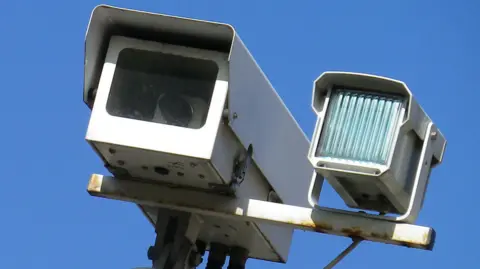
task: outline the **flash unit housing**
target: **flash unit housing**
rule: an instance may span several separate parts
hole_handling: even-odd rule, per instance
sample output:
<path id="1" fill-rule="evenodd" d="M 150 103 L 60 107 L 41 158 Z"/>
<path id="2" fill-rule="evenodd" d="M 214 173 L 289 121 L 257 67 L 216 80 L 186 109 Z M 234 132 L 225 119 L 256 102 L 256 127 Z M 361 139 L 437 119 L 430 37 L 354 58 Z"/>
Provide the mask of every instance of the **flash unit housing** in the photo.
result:
<path id="1" fill-rule="evenodd" d="M 317 116 L 316 128 L 310 145 L 309 158 L 316 171 L 328 181 L 349 207 L 364 210 L 375 211 L 391 215 L 383 217 L 403 222 L 415 222 L 422 205 L 431 170 L 442 161 L 446 143 L 445 138 L 418 104 L 405 83 L 388 78 L 366 74 L 346 72 L 325 72 L 314 83 L 312 107 Z"/>

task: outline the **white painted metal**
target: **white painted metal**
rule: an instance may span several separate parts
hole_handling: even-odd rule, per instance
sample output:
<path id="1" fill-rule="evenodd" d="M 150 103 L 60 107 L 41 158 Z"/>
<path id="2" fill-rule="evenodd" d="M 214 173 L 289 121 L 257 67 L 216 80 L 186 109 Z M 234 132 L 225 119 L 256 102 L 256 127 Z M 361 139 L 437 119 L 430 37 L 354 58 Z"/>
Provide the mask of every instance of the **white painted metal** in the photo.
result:
<path id="1" fill-rule="evenodd" d="M 288 255 L 293 233 L 293 227 L 284 227 L 263 223 L 248 225 L 244 221 L 226 220 L 212 216 L 205 220 L 207 229 L 202 231 L 200 238 L 210 241 L 247 247 L 251 248 L 251 256 L 255 258 L 276 261 L 284 261 Z M 188 159 L 173 155 L 174 159 L 168 155 L 163 156 L 171 162 L 185 163 L 186 168 L 179 170 L 186 173 L 182 176 L 178 176 L 176 172 L 179 167 L 167 166 L 172 171 L 168 176 L 156 177 L 159 182 L 175 183 L 175 185 L 185 185 L 194 186 L 208 190 L 207 179 L 220 175 L 231 175 L 234 156 L 241 148 L 240 143 L 236 143 L 236 138 L 232 130 L 221 123 L 213 152 L 212 161 L 203 163 L 196 161 L 197 166 L 191 167 Z M 155 178 L 155 171 L 141 169 L 141 164 L 152 166 L 158 163 L 158 153 L 151 151 L 138 152 L 131 148 L 115 146 L 117 150 L 114 154 L 110 154 L 108 150 L 111 145 L 95 143 L 95 146 L 108 157 L 110 162 L 115 163 L 119 160 L 127 160 L 124 165 L 135 175 L 139 175 L 143 178 Z M 236 196 L 240 198 L 249 198 L 261 200 L 267 200 L 271 188 L 256 165 L 252 165 L 247 169 L 244 182 L 237 189 Z M 152 221 L 156 219 L 156 208 L 145 207 L 144 210 Z M 199 179 L 196 173 L 205 173 L 205 178 Z M 180 194 L 179 198 L 188 199 L 188 195 Z M 209 199 L 205 197 L 201 199 Z"/>
<path id="2" fill-rule="evenodd" d="M 307 154 L 309 146 L 309 141 L 274 89 L 237 34 L 235 35 L 230 54 L 229 109 L 231 113 L 236 113 L 239 117 L 231 121 L 231 127 L 244 145 L 253 144 L 254 150 L 254 160 L 279 196 L 286 203 L 299 206 L 308 206 L 308 192 L 312 170 Z"/>
<path id="3" fill-rule="evenodd" d="M 308 199 L 309 203 L 312 208 L 317 207 L 319 206 L 320 200 L 319 202 L 321 191 L 323 186 L 324 180 L 323 176 L 315 172 L 314 172 L 312 176 L 309 191 L 309 195 Z"/>
<path id="4" fill-rule="evenodd" d="M 234 159 L 252 143 L 254 163 L 247 172 L 245 181 L 236 192 L 237 197 L 267 200 L 273 189 L 283 202 L 295 205 L 308 205 L 308 191 L 312 169 L 305 154 L 308 148 L 308 141 L 284 105 L 231 26 L 223 24 L 150 13 L 101 5 L 94 9 L 89 25 L 86 38 L 84 96 L 84 101 L 93 109 L 86 137 L 103 161 L 111 166 L 124 169 L 134 178 L 152 180 L 213 191 L 209 183 L 229 184 L 233 170 Z M 125 48 L 136 48 L 153 51 L 159 51 L 215 61 L 220 69 L 206 124 L 201 128 L 196 130 L 110 116 L 105 108 L 119 52 Z M 293 227 L 282 227 L 261 223 L 243 229 L 244 222 L 237 228 L 242 231 L 232 243 L 248 244 L 255 242 L 252 254 L 261 259 L 284 261 L 288 253 L 293 231 Z M 170 169 L 168 175 L 158 175 L 154 170 L 155 165 Z M 225 108 L 229 108 L 228 122 L 220 121 Z M 220 241 L 217 235 L 226 234 L 218 232 L 213 235 L 203 235 Z"/>
<path id="5" fill-rule="evenodd" d="M 212 242 L 224 244 L 228 246 L 239 246 L 244 247 L 250 250 L 249 258 L 265 260 L 274 262 L 285 263 L 288 257 L 278 253 L 274 248 L 273 243 L 268 242 L 259 227 L 259 226 L 251 222 L 228 219 L 212 215 L 204 215 L 202 218 L 204 222 L 200 228 L 198 239 L 205 242 Z M 148 219 L 154 228 L 156 217 L 156 207 L 146 206 L 141 206 L 141 208 Z"/>
<path id="6" fill-rule="evenodd" d="M 278 226 L 267 223 L 253 223 L 248 221 L 237 219 L 226 219 L 221 216 L 213 215 L 201 215 L 203 223 L 198 238 L 207 242 L 211 242 L 222 243 L 228 246 L 239 246 L 244 247 L 250 250 L 250 257 L 257 259 L 266 260 L 283 263 L 287 260 L 293 234 L 293 227 Z M 219 205 L 209 203 L 210 196 L 216 197 L 218 196 L 208 192 L 196 191 L 191 192 L 175 191 L 176 190 L 185 190 L 177 187 L 165 187 L 137 182 L 144 188 L 149 188 L 152 192 L 148 194 L 156 196 L 159 195 L 157 199 L 178 199 L 175 201 L 183 201 L 188 204 L 192 202 L 214 207 Z M 237 191 L 237 197 L 251 198 L 262 200 L 268 196 L 268 184 L 264 181 L 260 181 L 255 177 L 259 174 L 256 167 L 251 167 L 247 173 L 247 178 Z M 157 219 L 157 205 L 142 204 L 140 207 L 145 215 L 154 226 Z M 123 194 L 128 195 L 135 190 L 126 185 L 120 186 L 109 185 L 112 187 L 126 188 Z M 100 178 L 113 179 L 112 177 L 95 176 L 95 178 Z M 103 190 L 108 189 L 107 185 L 103 185 Z M 218 204 L 224 202 L 217 200 Z M 233 198 L 225 198 L 229 200 Z"/>
<path id="7" fill-rule="evenodd" d="M 228 91 L 228 54 L 141 40 L 117 36 L 113 36 L 110 41 L 91 116 L 87 132 L 86 139 L 95 147 L 106 162 L 113 166 L 117 166 L 117 162 L 122 161 L 122 168 L 127 169 L 131 176 L 166 181 L 171 183 L 190 186 L 208 188 L 208 183 L 229 183 L 231 174 L 219 174 L 212 168 L 209 162 L 216 141 Z M 106 107 L 119 54 L 124 48 L 132 48 L 160 52 L 187 57 L 212 60 L 218 65 L 219 71 L 205 125 L 199 129 L 185 128 L 169 125 L 112 116 L 107 112 Z M 169 169 L 170 174 L 159 176 L 153 169 L 157 166 Z M 233 157 L 226 160 L 225 166 L 233 167 Z M 110 153 L 113 147 L 115 154 Z M 228 148 L 223 151 L 233 150 Z"/>
<path id="8" fill-rule="evenodd" d="M 397 223 L 364 215 L 353 214 L 335 210 L 306 208 L 251 199 L 241 199 L 209 194 L 199 191 L 181 189 L 158 185 L 154 185 L 127 180 L 121 180 L 95 174 L 91 177 L 88 187 L 88 191 L 91 195 L 111 199 L 134 202 L 142 206 L 171 208 L 177 210 L 192 212 L 200 215 L 204 218 L 210 216 L 241 222 L 268 223 L 275 225 L 335 235 L 358 238 L 365 240 L 428 250 L 433 249 L 435 233 L 432 228 L 403 223 Z"/>
<path id="9" fill-rule="evenodd" d="M 229 113 L 229 126 L 244 149 L 252 144 L 254 149 L 253 160 L 271 186 L 276 192 L 283 202 L 295 205 L 308 206 L 308 191 L 312 169 L 306 154 L 309 142 L 269 82 L 232 27 L 225 24 L 175 17 L 102 5 L 95 8 L 92 14 L 86 38 L 84 100 L 91 107 L 93 103 L 93 92 L 97 89 L 97 98 L 104 98 L 105 91 L 100 88 L 108 86 L 108 79 L 103 79 L 102 68 L 107 54 L 109 37 L 119 35 L 188 47 L 228 54 L 228 90 L 226 106 Z M 224 171 L 228 170 L 220 163 L 221 155 L 212 155 L 212 147 L 214 153 L 227 151 L 211 141 L 218 138 L 218 132 L 213 135 L 213 122 L 218 122 L 218 112 L 215 108 L 212 116 L 212 126 L 193 134 L 189 131 L 178 132 L 177 140 L 187 144 L 182 145 L 176 142 L 171 145 L 172 139 L 168 136 L 166 145 L 151 147 L 153 135 L 143 134 L 135 137 L 134 146 L 148 150 L 162 147 L 167 153 L 179 150 L 178 154 L 207 160 L 213 159 L 219 162 L 210 164 L 216 169 L 203 168 L 206 173 L 215 173 L 209 170 Z M 102 128 L 101 134 L 90 127 L 88 137 L 97 136 L 99 141 L 105 143 L 97 148 L 109 147 L 105 144 L 124 143 L 133 135 L 119 134 L 112 131 L 104 133 L 105 128 L 100 126 L 100 121 L 94 120 L 95 129 Z M 103 124 L 114 126 L 130 126 L 116 118 L 112 123 L 107 124 L 102 120 Z M 220 103 L 224 93 L 222 89 L 221 95 L 216 96 L 215 103 Z M 201 146 L 196 143 L 201 140 L 205 141 Z M 114 143 L 110 137 L 116 136 Z M 188 137 L 192 142 L 184 140 Z M 208 161 L 203 166 L 209 166 Z M 97 105 L 95 100 L 94 111 Z M 167 136 L 162 132 L 164 138 Z"/>
<path id="10" fill-rule="evenodd" d="M 396 211 L 391 211 L 386 213 L 394 213 L 398 215 L 386 215 L 381 218 L 402 222 L 413 223 L 419 215 L 431 169 L 442 161 L 446 143 L 445 138 L 417 103 L 407 86 L 402 81 L 366 74 L 343 72 L 325 72 L 315 81 L 312 99 L 312 107 L 318 117 L 308 156 L 311 163 L 319 174 L 323 175 L 349 207 L 364 209 L 354 200 L 364 193 L 378 192 L 387 198 L 394 206 Z M 338 161 L 331 161 L 315 156 L 315 152 L 321 135 L 331 92 L 334 86 L 364 90 L 369 90 L 402 95 L 408 100 L 403 121 L 397 128 L 396 140 L 387 165 L 381 167 L 362 164 L 343 163 Z M 340 183 L 339 178 L 343 178 L 356 186 L 354 191 L 349 191 Z M 319 205 L 311 203 L 312 207 Z"/>

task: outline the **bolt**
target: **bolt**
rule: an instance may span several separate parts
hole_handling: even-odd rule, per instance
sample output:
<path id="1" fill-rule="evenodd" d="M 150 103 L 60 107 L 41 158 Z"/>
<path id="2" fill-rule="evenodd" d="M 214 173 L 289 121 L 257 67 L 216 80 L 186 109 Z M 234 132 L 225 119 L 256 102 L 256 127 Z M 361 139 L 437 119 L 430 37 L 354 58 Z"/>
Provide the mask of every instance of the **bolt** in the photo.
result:
<path id="1" fill-rule="evenodd" d="M 233 114 L 233 119 L 237 119 L 238 117 L 238 115 L 235 111 Z"/>
<path id="2" fill-rule="evenodd" d="M 117 151 L 113 148 L 109 148 L 109 153 L 111 154 L 115 154 L 116 152 Z"/>
<path id="3" fill-rule="evenodd" d="M 121 160 L 119 160 L 118 159 L 117 164 L 121 166 L 125 165 L 125 161 Z"/>
<path id="4" fill-rule="evenodd" d="M 436 140 L 436 139 L 438 135 L 436 131 L 433 131 L 431 134 L 431 138 L 432 140 Z"/>
<path id="5" fill-rule="evenodd" d="M 222 113 L 222 117 L 226 120 L 228 120 L 229 115 L 229 111 L 228 108 L 225 108 Z"/>

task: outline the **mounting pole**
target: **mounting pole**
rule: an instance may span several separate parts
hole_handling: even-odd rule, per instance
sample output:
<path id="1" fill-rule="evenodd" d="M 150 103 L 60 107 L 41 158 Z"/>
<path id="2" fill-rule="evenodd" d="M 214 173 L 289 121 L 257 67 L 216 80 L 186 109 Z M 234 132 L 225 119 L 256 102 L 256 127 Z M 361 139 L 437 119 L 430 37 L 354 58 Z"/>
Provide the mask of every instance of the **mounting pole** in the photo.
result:
<path id="1" fill-rule="evenodd" d="M 353 242 L 343 251 L 333 260 L 325 267 L 323 268 L 326 269 L 331 269 L 336 265 L 352 251 L 359 245 L 362 240 L 360 239 L 353 239 Z"/>

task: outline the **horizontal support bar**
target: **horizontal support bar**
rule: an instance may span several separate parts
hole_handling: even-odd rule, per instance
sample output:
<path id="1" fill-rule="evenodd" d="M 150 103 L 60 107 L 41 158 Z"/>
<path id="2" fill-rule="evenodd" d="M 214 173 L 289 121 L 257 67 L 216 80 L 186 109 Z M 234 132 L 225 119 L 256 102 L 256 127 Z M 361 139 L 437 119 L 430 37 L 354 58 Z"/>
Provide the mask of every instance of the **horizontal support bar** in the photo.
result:
<path id="1" fill-rule="evenodd" d="M 168 208 L 200 214 L 249 221 L 270 223 L 276 225 L 285 225 L 292 228 L 377 242 L 427 250 L 432 250 L 435 239 L 435 232 L 432 228 L 371 218 L 367 216 L 356 215 L 329 209 L 313 209 L 250 199 L 242 199 L 223 196 L 200 191 L 123 179 L 93 174 L 90 179 L 87 190 L 91 196 L 131 202 L 142 205 Z"/>

